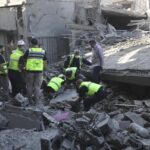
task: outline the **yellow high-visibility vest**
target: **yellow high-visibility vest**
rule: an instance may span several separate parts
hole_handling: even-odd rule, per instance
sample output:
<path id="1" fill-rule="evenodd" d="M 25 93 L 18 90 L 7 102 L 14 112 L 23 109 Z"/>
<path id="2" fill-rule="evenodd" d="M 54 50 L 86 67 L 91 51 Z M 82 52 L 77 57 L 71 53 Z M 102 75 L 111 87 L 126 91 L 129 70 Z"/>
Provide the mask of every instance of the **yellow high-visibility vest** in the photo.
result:
<path id="1" fill-rule="evenodd" d="M 64 81 L 62 78 L 58 77 L 53 77 L 49 82 L 47 86 L 50 87 L 56 92 L 61 88 L 62 84 Z"/>
<path id="2" fill-rule="evenodd" d="M 18 48 L 15 52 L 10 55 L 10 59 L 9 66 L 8 68 L 12 70 L 19 71 L 20 71 L 19 66 L 19 60 L 21 56 L 23 56 L 24 53 L 20 50 Z"/>
<path id="3" fill-rule="evenodd" d="M 91 82 L 82 82 L 80 85 L 80 87 L 83 87 L 84 86 L 88 88 L 88 93 L 87 91 L 86 95 L 91 96 L 93 96 L 102 86 L 102 85 Z"/>
<path id="4" fill-rule="evenodd" d="M 45 50 L 44 50 L 41 48 L 32 48 L 30 49 L 29 50 L 29 54 L 27 59 L 26 68 L 27 71 L 43 71 L 44 67 L 43 60 L 45 54 Z"/>

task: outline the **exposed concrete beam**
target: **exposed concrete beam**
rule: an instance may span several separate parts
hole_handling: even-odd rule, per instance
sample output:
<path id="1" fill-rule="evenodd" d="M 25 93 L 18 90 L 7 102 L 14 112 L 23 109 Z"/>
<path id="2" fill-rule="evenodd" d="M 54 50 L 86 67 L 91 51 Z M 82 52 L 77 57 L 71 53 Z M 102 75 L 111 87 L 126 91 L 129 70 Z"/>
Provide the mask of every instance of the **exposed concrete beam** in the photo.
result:
<path id="1" fill-rule="evenodd" d="M 136 19 L 147 19 L 147 15 L 145 14 L 141 14 L 136 12 L 135 14 L 133 11 L 129 11 L 121 9 L 106 7 L 103 7 L 102 10 L 102 14 L 106 17 L 111 17 L 118 18 L 123 17 L 121 18 Z"/>
<path id="2" fill-rule="evenodd" d="M 123 83 L 133 84 L 137 85 L 146 86 L 150 86 L 150 71 L 145 72 L 139 71 L 135 72 L 121 71 L 117 72 L 119 71 L 114 72 L 116 71 L 111 72 L 110 70 L 105 70 L 102 75 L 102 79 L 107 81 L 111 81 Z"/>

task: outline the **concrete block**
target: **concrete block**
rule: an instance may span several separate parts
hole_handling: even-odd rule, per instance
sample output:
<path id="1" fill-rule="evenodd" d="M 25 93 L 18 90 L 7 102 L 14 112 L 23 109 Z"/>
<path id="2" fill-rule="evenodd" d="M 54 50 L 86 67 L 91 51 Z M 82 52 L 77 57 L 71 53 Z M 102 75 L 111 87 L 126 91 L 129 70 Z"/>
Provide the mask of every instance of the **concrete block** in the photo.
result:
<path id="1" fill-rule="evenodd" d="M 19 93 L 15 96 L 14 101 L 14 105 L 17 106 L 24 107 L 28 105 L 29 105 L 29 100 L 21 94 Z"/>
<path id="2" fill-rule="evenodd" d="M 150 113 L 143 113 L 142 116 L 145 120 L 150 122 Z"/>
<path id="3" fill-rule="evenodd" d="M 9 120 L 8 128 L 12 129 L 17 128 L 29 129 L 33 129 L 33 128 L 38 130 L 42 130 L 41 129 L 42 113 L 39 111 L 31 110 L 33 109 L 29 110 L 23 109 L 19 107 L 17 107 L 10 105 L 6 105 L 4 109 L 0 110 L 0 113 Z"/>
<path id="4" fill-rule="evenodd" d="M 108 135 L 110 136 L 107 137 L 107 142 L 113 146 L 113 149 L 119 150 L 120 149 L 121 150 L 122 149 L 123 141 L 123 136 L 120 134 L 116 133 L 112 133 Z"/>
<path id="5" fill-rule="evenodd" d="M 144 125 L 146 122 L 140 115 L 133 112 L 127 112 L 126 114 L 125 112 L 125 116 L 126 118 L 124 119 L 128 119 L 133 122 L 142 126 L 144 126 Z"/>
<path id="6" fill-rule="evenodd" d="M 96 128 L 94 129 L 99 130 L 105 135 L 108 134 L 112 131 L 113 127 L 112 121 L 109 116 L 105 113 L 101 113 L 97 119 L 96 123 L 95 121 Z"/>
<path id="7" fill-rule="evenodd" d="M 132 131 L 137 134 L 141 137 L 145 138 L 149 138 L 150 136 L 149 131 L 141 126 L 135 123 L 131 123 L 130 126 L 129 130 Z"/>
<path id="8" fill-rule="evenodd" d="M 50 125 L 48 124 L 51 123 L 57 124 L 60 123 L 55 120 L 57 119 L 55 119 L 51 116 L 48 114 L 44 112 L 43 115 L 43 120 L 46 125 Z"/>
<path id="9" fill-rule="evenodd" d="M 55 128 L 51 128 L 50 131 L 51 131 L 50 134 L 48 134 L 44 136 L 41 137 L 40 142 L 41 146 L 41 150 L 48 150 L 55 149 L 54 146 L 56 140 L 58 142 L 59 139 L 58 136 L 60 137 L 60 135 L 61 135 L 59 130 Z"/>
<path id="10" fill-rule="evenodd" d="M 61 102 L 74 102 L 78 100 L 78 98 L 79 98 L 77 93 L 76 90 L 72 89 L 73 90 L 69 89 L 65 91 L 64 92 L 64 93 L 59 95 L 55 98 L 50 101 L 50 104 Z"/>
<path id="11" fill-rule="evenodd" d="M 129 121 L 120 121 L 119 124 L 120 129 L 125 130 L 127 130 L 129 127 L 131 122 Z"/>

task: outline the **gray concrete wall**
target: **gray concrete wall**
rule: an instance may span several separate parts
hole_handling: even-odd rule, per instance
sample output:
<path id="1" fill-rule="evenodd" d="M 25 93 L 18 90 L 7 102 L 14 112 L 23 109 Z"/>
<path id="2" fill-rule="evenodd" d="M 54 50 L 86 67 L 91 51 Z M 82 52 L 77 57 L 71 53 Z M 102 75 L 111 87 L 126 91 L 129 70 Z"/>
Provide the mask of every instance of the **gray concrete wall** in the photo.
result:
<path id="1" fill-rule="evenodd" d="M 74 13 L 75 5 L 74 1 L 66 1 L 60 0 L 57 2 L 58 1 L 40 0 L 28 0 L 24 12 L 25 29 L 26 29 L 27 36 L 46 37 L 52 36 L 52 37 L 56 36 L 60 36 L 61 34 L 65 34 L 69 32 L 69 28 L 68 30 L 67 25 L 69 23 L 72 23 L 74 17 Z"/>
<path id="2" fill-rule="evenodd" d="M 0 45 L 6 45 L 7 38 L 5 33 L 4 35 L 4 32 L 0 31 Z"/>

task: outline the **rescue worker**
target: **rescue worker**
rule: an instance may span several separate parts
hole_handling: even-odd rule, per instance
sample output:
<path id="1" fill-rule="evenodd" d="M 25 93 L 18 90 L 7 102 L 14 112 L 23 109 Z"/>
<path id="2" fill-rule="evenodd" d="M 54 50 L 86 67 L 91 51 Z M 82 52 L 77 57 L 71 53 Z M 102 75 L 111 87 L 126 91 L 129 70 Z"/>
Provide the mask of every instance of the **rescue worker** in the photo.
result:
<path id="1" fill-rule="evenodd" d="M 33 38 L 31 40 L 31 48 L 28 48 L 30 49 L 26 51 L 23 57 L 26 61 L 26 67 L 25 65 L 26 73 L 26 78 L 27 82 L 26 83 L 27 89 L 27 93 L 30 103 L 33 103 L 33 100 L 35 100 L 37 105 L 42 106 L 42 93 L 40 89 L 42 84 L 43 76 L 43 70 L 46 68 L 47 64 L 46 51 L 41 48 L 39 48 L 37 39 Z"/>
<path id="2" fill-rule="evenodd" d="M 95 83 L 87 81 L 84 82 L 83 80 L 79 80 L 77 82 L 76 81 L 77 91 L 79 95 L 79 101 L 83 100 L 84 109 L 87 110 L 89 110 L 91 106 L 92 106 L 96 103 L 100 101 L 105 98 L 106 98 L 106 97 L 108 93 L 104 87 L 102 85 Z"/>
<path id="3" fill-rule="evenodd" d="M 2 93 L 0 94 L 4 94 L 4 96 L 10 95 L 9 94 L 9 83 L 7 73 L 8 75 L 8 69 L 7 64 L 8 64 L 5 59 L 4 55 L 5 49 L 1 44 L 0 47 L 0 88 L 2 88 Z"/>
<path id="4" fill-rule="evenodd" d="M 101 80 L 100 74 L 103 69 L 104 61 L 104 56 L 102 47 L 94 40 L 90 40 L 89 43 L 92 49 L 92 67 L 91 65 L 92 73 L 92 82 L 99 83 Z"/>
<path id="5" fill-rule="evenodd" d="M 82 57 L 80 55 L 80 51 L 79 50 L 75 50 L 74 53 L 74 54 L 68 56 L 65 61 L 64 66 L 65 70 L 67 68 L 74 67 L 78 67 L 76 68 L 81 69 L 82 64 L 89 65 L 91 65 L 91 63 Z"/>
<path id="6" fill-rule="evenodd" d="M 52 78 L 51 79 L 48 83 L 44 91 L 49 95 L 49 98 L 51 98 L 55 96 L 64 90 L 63 87 L 63 86 L 65 82 L 65 76 L 62 74 L 61 74 L 57 76 Z"/>
<path id="7" fill-rule="evenodd" d="M 25 84 L 22 73 L 22 68 L 23 70 L 22 65 L 23 65 L 22 63 L 22 59 L 21 59 L 24 54 L 25 48 L 25 42 L 23 40 L 19 40 L 17 43 L 17 48 L 10 56 L 10 60 L 8 68 L 9 68 L 8 73 L 9 79 L 11 83 L 12 91 L 12 97 L 15 97 L 18 93 L 25 94 Z"/>
<path id="8" fill-rule="evenodd" d="M 76 67 L 72 67 L 65 69 L 65 74 L 67 82 L 71 83 L 69 82 L 74 83 L 76 80 L 81 79 L 85 79 L 85 78 L 82 74 L 81 76 L 80 70 Z"/>

